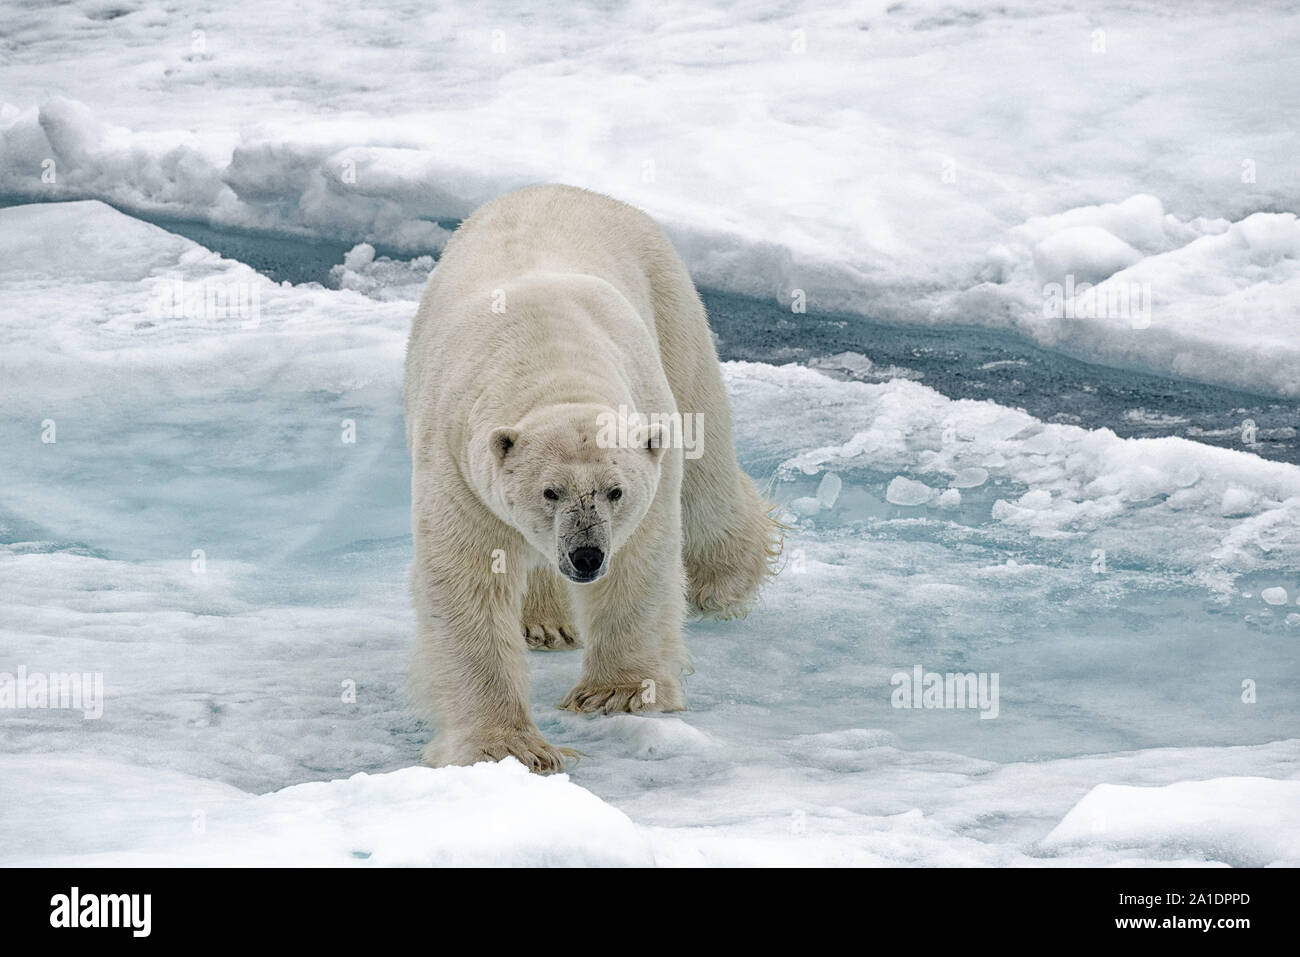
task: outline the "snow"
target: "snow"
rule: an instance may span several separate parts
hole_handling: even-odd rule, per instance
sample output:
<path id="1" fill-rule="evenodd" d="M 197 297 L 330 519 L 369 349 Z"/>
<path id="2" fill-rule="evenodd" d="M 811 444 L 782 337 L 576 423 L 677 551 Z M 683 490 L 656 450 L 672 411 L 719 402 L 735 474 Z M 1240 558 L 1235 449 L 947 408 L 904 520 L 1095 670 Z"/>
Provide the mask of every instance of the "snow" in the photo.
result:
<path id="1" fill-rule="evenodd" d="M 818 427 L 805 427 L 806 449 L 779 463 L 782 476 L 791 477 L 833 469 L 842 477 L 910 466 L 917 477 L 896 474 L 887 480 L 884 498 L 893 505 L 918 506 L 930 502 L 936 491 L 929 482 L 961 488 L 982 488 L 990 479 L 1007 491 L 985 491 L 992 520 L 1024 531 L 1033 538 L 1088 541 L 1116 553 L 1193 570 L 1200 581 L 1226 595 L 1238 574 L 1258 568 L 1262 557 L 1300 562 L 1300 541 L 1292 528 L 1300 518 L 1300 473 L 1294 466 L 1264 462 L 1249 454 L 1210 447 L 1176 437 L 1124 440 L 1105 429 L 1090 431 L 1069 425 L 1037 422 L 1028 414 L 990 402 L 952 401 L 922 385 L 899 380 L 880 385 L 834 382 L 796 365 L 770 369 L 747 363 L 731 363 L 731 382 L 768 414 L 774 415 L 782 394 L 798 388 L 819 415 Z M 1160 527 L 1161 537 L 1144 541 L 1142 528 Z M 761 447 L 764 435 L 746 436 Z"/>
<path id="2" fill-rule="evenodd" d="M 396 300 L 418 300 L 435 264 L 434 257 L 427 255 L 404 260 L 381 256 L 376 258 L 376 249 L 366 242 L 353 247 L 344 257 L 344 262 L 331 268 L 331 277 L 338 288 L 354 290 L 371 298 L 389 301 Z"/>
<path id="3" fill-rule="evenodd" d="M 1032 251 L 1033 266 L 1042 283 L 1063 282 L 1072 275 L 1079 281 L 1098 283 L 1141 260 L 1141 254 L 1122 240 L 1106 230 L 1096 226 L 1079 226 L 1060 229 L 1035 244 Z"/>
<path id="4" fill-rule="evenodd" d="M 1036 340 L 1104 363 L 1162 370 L 1181 377 L 1285 395 L 1296 395 L 1300 320 L 1300 225 L 1294 213 L 1254 213 L 1237 221 L 1182 221 L 1164 212 L 1156 197 L 1140 195 L 1118 204 L 1073 209 L 1055 216 L 1032 220 L 1009 233 L 986 274 L 991 281 L 958 296 L 958 309 L 1004 309 L 1010 301 L 1018 304 L 1017 316 Z"/>
<path id="5" fill-rule="evenodd" d="M 1300 782 L 1246 777 L 1235 777 L 1198 781 L 1186 781 L 1160 787 L 1138 787 L 1101 783 L 1071 810 L 1043 842 L 1050 847 L 1090 844 L 1124 847 L 1175 846 L 1189 854 L 1202 854 L 1245 866 L 1262 866 L 1276 862 L 1300 867 Z"/>
<path id="6" fill-rule="evenodd" d="M 27 756 L 6 762 L 12 800 L 23 796 L 11 785 L 28 782 L 33 774 L 56 776 L 61 784 L 52 801 L 39 808 L 19 801 L 12 832 L 18 842 L 6 849 L 5 864 L 124 866 L 325 866 L 647 866 L 656 863 L 651 840 L 624 815 L 561 775 L 547 778 L 532 774 L 514 759 L 497 765 L 439 770 L 415 766 L 379 775 L 359 773 L 341 781 L 301 783 L 260 797 L 173 772 L 153 772 L 92 757 L 75 761 L 44 756 L 38 762 Z M 70 826 L 50 833 L 48 823 L 52 817 Z"/>
<path id="7" fill-rule="evenodd" d="M 1288 597 L 1286 589 L 1279 586 L 1266 588 L 1261 591 L 1261 598 L 1270 605 L 1283 605 L 1287 603 Z"/>
<path id="8" fill-rule="evenodd" d="M 988 470 L 978 467 L 970 467 L 957 470 L 952 477 L 949 484 L 952 489 L 965 489 L 976 488 L 983 485 L 988 481 L 989 475 Z"/>
<path id="9" fill-rule="evenodd" d="M 93 200 L 0 209 L 1 356 L 0 671 L 101 673 L 106 697 L 101 719 L 52 708 L 0 712 L 0 861 L 7 863 L 524 864 L 1296 864 L 1300 686 L 1295 606 L 1274 601 L 1300 591 L 1300 467 L 1177 438 L 1133 439 L 1039 419 L 994 400 L 953 400 L 914 380 L 839 378 L 805 366 L 726 362 L 742 464 L 789 506 L 784 568 L 746 622 L 690 624 L 689 712 L 591 719 L 553 709 L 577 675 L 576 655 L 532 656 L 533 712 L 546 738 L 584 754 L 564 775 L 539 780 L 512 764 L 433 770 L 412 766 L 428 733 L 405 709 L 402 689 L 410 637 L 408 465 L 401 426 L 400 369 L 418 271 L 363 248 L 349 254 L 341 289 L 284 284 Z M 961 710 L 893 708 L 889 676 L 914 669 L 1001 676 L 998 718 Z M 158 308 L 175 283 L 260 308 Z M 376 267 L 403 278 L 358 291 Z"/>
<path id="10" fill-rule="evenodd" d="M 921 482 L 902 476 L 896 476 L 889 484 L 886 490 L 886 500 L 892 504 L 904 506 L 915 506 L 925 504 L 935 497 L 935 490 Z"/>
<path id="11" fill-rule="evenodd" d="M 1300 287 L 1295 128 L 1277 119 L 1300 111 L 1300 10 L 1207 3 L 1170 17 L 1166 4 L 1110 2 L 1080 10 L 1018 1 L 991 8 L 974 0 L 767 5 L 735 0 L 705 11 L 680 3 L 562 4 L 522 20 L 509 0 L 431 8 L 393 2 L 359 9 L 316 1 L 279 8 L 199 1 L 177 10 L 149 0 L 125 0 L 111 9 L 84 0 L 47 9 L 6 2 L 0 8 L 11 41 L 0 67 L 0 193 L 27 200 L 99 198 L 127 210 L 284 235 L 313 236 L 412 254 L 436 254 L 456 221 L 486 199 L 521 183 L 560 180 L 592 187 L 642 206 L 667 226 L 700 284 L 790 305 L 802 297 L 811 316 L 852 313 L 904 322 L 1005 327 L 1072 356 L 1272 394 L 1300 397 L 1300 343 L 1295 306 Z M 1052 316 L 1053 284 L 1098 284 Z M 1115 299 L 1122 314 L 1097 316 L 1096 303 Z M 359 270 L 345 267 L 337 282 L 353 289 Z"/>
<path id="12" fill-rule="evenodd" d="M 834 355 L 814 357 L 807 363 L 810 367 L 815 368 L 837 377 L 860 381 L 879 382 L 889 381 L 896 378 L 918 379 L 922 376 L 917 372 L 894 365 L 876 366 L 869 357 L 856 352 L 842 352 Z"/>

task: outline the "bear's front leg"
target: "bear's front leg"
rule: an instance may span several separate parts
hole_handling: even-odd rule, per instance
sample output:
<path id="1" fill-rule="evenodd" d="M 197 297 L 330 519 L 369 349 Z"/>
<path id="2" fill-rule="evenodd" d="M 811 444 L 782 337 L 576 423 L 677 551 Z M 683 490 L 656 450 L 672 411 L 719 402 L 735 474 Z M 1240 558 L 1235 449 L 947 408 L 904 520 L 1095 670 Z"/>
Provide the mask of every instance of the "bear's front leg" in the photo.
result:
<path id="1" fill-rule="evenodd" d="M 443 515 L 439 525 L 417 524 L 412 582 L 417 616 L 417 638 L 411 673 L 413 699 L 440 729 L 421 757 L 430 766 L 465 765 L 512 756 L 537 773 L 563 771 L 566 756 L 574 752 L 553 747 L 544 740 L 530 715 L 525 647 L 518 630 L 526 575 L 521 542 L 487 526 L 474 529 L 448 527 L 465 521 Z"/>
<path id="2" fill-rule="evenodd" d="M 688 656 L 681 632 L 685 615 L 684 582 L 679 524 L 672 521 L 656 528 L 653 513 L 612 560 L 609 571 L 600 581 L 574 589 L 579 622 L 585 645 L 581 679 L 558 706 L 562 709 L 590 713 L 673 711 L 686 708 L 681 672 L 688 666 Z"/>

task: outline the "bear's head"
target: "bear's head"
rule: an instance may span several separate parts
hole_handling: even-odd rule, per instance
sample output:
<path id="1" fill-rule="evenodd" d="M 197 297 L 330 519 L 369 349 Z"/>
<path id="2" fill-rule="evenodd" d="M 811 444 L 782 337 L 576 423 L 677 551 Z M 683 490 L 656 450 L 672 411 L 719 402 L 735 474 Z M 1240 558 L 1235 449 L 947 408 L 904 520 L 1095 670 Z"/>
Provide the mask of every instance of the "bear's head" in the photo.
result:
<path id="1" fill-rule="evenodd" d="M 602 578 L 618 550 L 636 530 L 652 504 L 658 488 L 660 468 L 670 432 L 661 424 L 636 424 L 617 432 L 618 441 L 609 440 L 614 430 L 602 428 L 600 421 L 609 411 L 596 406 L 552 407 L 532 413 L 514 427 L 495 428 L 488 438 L 497 501 L 505 510 L 513 526 L 569 580 L 582 585 Z"/>

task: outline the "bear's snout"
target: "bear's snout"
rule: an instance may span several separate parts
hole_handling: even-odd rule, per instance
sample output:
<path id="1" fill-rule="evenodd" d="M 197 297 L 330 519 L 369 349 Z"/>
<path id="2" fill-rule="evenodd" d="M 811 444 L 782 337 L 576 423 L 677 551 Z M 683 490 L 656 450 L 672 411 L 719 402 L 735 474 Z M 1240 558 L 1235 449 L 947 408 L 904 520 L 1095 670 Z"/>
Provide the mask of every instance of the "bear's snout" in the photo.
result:
<path id="1" fill-rule="evenodd" d="M 611 537 L 610 519 L 594 491 L 577 495 L 559 515 L 556 529 L 558 569 L 563 576 L 574 583 L 583 584 L 594 582 L 605 574 L 609 565 Z"/>
<path id="2" fill-rule="evenodd" d="M 607 572 L 610 567 L 607 551 L 595 544 L 587 544 L 560 550 L 559 573 L 575 585 L 589 585 Z"/>
<path id="3" fill-rule="evenodd" d="M 571 572 L 566 569 L 566 577 L 577 583 L 588 583 L 593 581 L 603 573 L 605 562 L 605 553 L 599 548 L 587 546 L 574 549 L 568 553 L 567 557 Z"/>

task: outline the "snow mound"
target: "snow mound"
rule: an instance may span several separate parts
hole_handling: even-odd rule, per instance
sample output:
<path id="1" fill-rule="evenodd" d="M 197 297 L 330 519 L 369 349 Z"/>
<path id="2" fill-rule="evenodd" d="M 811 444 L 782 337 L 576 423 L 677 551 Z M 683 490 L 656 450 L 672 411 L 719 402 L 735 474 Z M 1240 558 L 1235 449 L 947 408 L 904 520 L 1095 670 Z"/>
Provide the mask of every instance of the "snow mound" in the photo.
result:
<path id="1" fill-rule="evenodd" d="M 1254 213 L 1236 221 L 1198 218 L 1186 222 L 1166 213 L 1157 197 L 1141 194 L 1120 203 L 1076 208 L 1052 216 L 1035 218 L 1014 229 L 989 252 L 984 274 L 987 282 L 955 295 L 940 313 L 955 319 L 970 312 L 1012 315 L 1012 325 L 1042 343 L 1111 364 L 1152 370 L 1185 378 L 1289 396 L 1300 395 L 1300 315 L 1293 304 L 1300 300 L 1300 225 L 1294 213 Z"/>
<path id="2" fill-rule="evenodd" d="M 423 256 L 405 261 L 376 255 L 374 247 L 367 243 L 360 243 L 347 253 L 343 263 L 331 268 L 331 278 L 338 288 L 353 290 L 369 297 L 388 301 L 397 300 L 414 301 L 420 298 L 435 264 L 433 256 Z"/>
<path id="3" fill-rule="evenodd" d="M 1035 245 L 1032 254 L 1033 263 L 1039 279 L 1043 282 L 1063 282 L 1072 274 L 1078 281 L 1096 283 L 1137 262 L 1142 258 L 1139 252 L 1108 231 L 1097 226 L 1080 226 L 1063 229 L 1052 234 Z"/>
<path id="4" fill-rule="evenodd" d="M 412 767 L 383 774 L 357 774 L 344 780 L 300 784 L 258 796 L 172 772 L 146 769 L 88 757 L 78 760 L 44 755 L 3 759 L 0 794 L 15 810 L 8 816 L 3 860 L 7 865 L 76 863 L 97 866 L 649 866 L 656 860 L 646 834 L 621 813 L 562 775 L 535 776 L 513 759 L 463 768 Z M 61 782 L 35 807 L 17 798 L 37 774 Z M 63 825 L 53 833 L 45 822 L 57 818 Z"/>
<path id="5" fill-rule="evenodd" d="M 1236 777 L 1174 783 L 1161 787 L 1138 787 L 1100 783 L 1081 800 L 1043 841 L 1044 847 L 1052 849 L 1089 844 L 1144 849 L 1159 846 L 1183 854 L 1197 854 L 1243 866 L 1261 866 L 1274 862 L 1300 865 L 1300 781 L 1252 777 Z"/>

